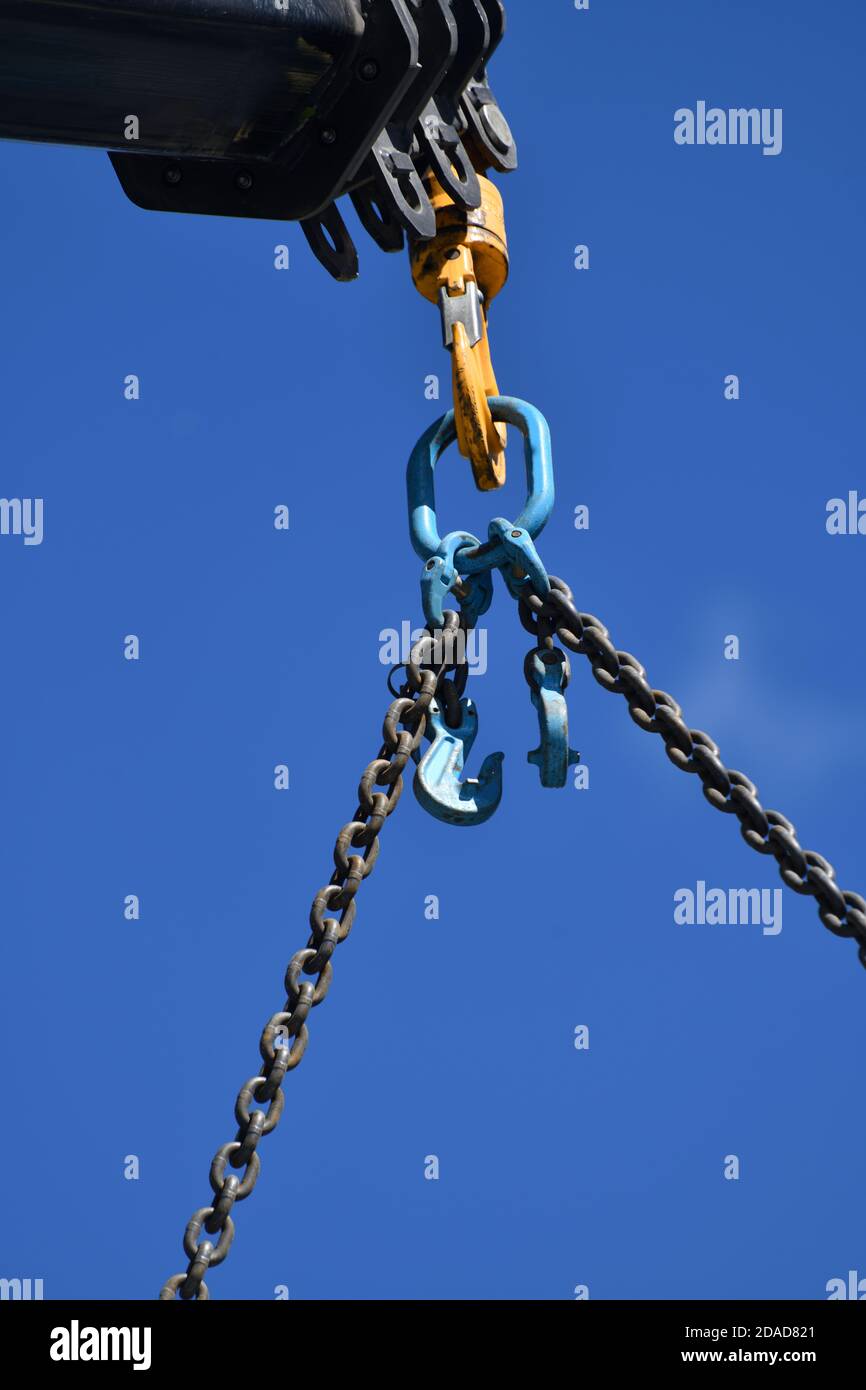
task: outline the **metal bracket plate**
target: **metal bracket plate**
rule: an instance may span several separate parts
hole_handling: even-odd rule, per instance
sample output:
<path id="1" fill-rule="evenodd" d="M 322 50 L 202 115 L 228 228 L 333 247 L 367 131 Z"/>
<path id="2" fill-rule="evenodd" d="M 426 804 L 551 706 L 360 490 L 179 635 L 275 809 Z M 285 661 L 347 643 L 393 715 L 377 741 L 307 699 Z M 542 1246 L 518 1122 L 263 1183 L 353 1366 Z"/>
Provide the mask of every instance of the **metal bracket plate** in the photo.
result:
<path id="1" fill-rule="evenodd" d="M 320 110 L 311 110 L 305 123 L 278 158 L 267 161 L 168 157 L 113 151 L 109 156 L 126 194 L 138 206 L 152 210 L 301 221 L 323 211 L 354 177 L 378 133 L 386 126 L 415 77 L 418 60 L 418 37 L 406 0 L 378 0 L 369 12 L 365 29 L 339 92 L 329 92 Z"/>

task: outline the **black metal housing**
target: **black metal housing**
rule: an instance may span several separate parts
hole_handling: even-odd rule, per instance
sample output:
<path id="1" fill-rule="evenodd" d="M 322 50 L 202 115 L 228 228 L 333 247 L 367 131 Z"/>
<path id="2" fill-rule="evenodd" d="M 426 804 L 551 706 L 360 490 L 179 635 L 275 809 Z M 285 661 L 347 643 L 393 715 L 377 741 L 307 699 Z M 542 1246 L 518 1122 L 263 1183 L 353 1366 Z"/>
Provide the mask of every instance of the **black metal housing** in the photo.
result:
<path id="1" fill-rule="evenodd" d="M 454 197 L 477 206 L 477 168 L 513 166 L 513 141 L 486 82 L 485 62 L 503 34 L 502 0 L 0 0 L 0 137 L 105 147 L 126 194 L 141 207 L 156 210 L 302 221 L 313 248 L 337 278 L 353 278 L 358 259 L 333 201 L 352 192 L 364 224 L 384 250 L 402 246 L 404 227 L 423 237 L 435 228 L 421 176 L 428 167 L 454 182 Z M 508 139 L 492 147 L 483 132 L 504 126 Z"/>

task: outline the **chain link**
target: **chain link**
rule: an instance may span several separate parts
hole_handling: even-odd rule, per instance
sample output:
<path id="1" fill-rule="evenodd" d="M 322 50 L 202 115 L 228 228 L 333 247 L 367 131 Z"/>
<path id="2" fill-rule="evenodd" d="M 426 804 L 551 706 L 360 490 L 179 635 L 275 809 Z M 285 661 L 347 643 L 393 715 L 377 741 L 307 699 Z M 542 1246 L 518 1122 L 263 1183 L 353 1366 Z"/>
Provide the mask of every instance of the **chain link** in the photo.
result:
<path id="1" fill-rule="evenodd" d="M 834 867 L 818 853 L 801 849 L 793 824 L 779 812 L 763 810 L 755 784 L 743 774 L 724 766 L 717 745 L 706 733 L 687 727 L 678 704 L 668 693 L 650 687 L 643 667 L 632 654 L 617 649 L 603 624 L 594 615 L 576 610 L 571 590 L 560 578 L 550 575 L 550 592 L 542 596 L 534 592 L 519 599 L 519 615 L 523 626 L 537 638 L 539 649 L 553 651 L 554 634 L 566 648 L 587 658 L 597 681 L 607 691 L 625 696 L 632 719 L 643 730 L 661 735 L 668 757 L 679 770 L 699 775 L 705 797 L 716 810 L 737 816 L 744 841 L 758 853 L 774 855 L 784 883 L 795 892 L 816 898 L 821 921 L 836 936 L 856 939 L 860 961 L 866 968 L 866 899 L 859 894 L 841 890 L 836 883 Z"/>
<path id="2" fill-rule="evenodd" d="M 415 758 L 426 729 L 428 710 L 434 696 L 447 712 L 457 706 L 468 674 L 465 655 L 466 619 L 449 610 L 436 634 L 428 628 L 414 646 L 406 666 L 407 680 L 385 714 L 382 746 L 361 777 L 355 815 L 338 833 L 334 851 L 334 870 L 327 885 L 316 893 L 310 913 L 311 934 L 306 947 L 293 955 L 285 972 L 286 1005 L 269 1019 L 260 1038 L 261 1071 L 242 1086 L 234 1106 L 238 1129 L 234 1140 L 219 1147 L 209 1170 L 213 1204 L 195 1210 L 186 1227 L 182 1246 L 189 1262 L 186 1271 L 170 1276 L 159 1293 L 159 1300 L 208 1300 L 206 1273 L 226 1259 L 234 1237 L 233 1208 L 251 1194 L 260 1174 L 259 1140 L 277 1127 L 284 1108 L 283 1080 L 302 1060 L 308 1043 L 308 1014 L 325 999 L 333 977 L 331 959 L 337 946 L 347 938 L 355 919 L 357 890 L 377 862 L 380 831 L 400 800 L 406 763 Z M 227 1166 L 244 1172 L 226 1174 Z M 464 641 L 455 640 L 462 628 Z"/>

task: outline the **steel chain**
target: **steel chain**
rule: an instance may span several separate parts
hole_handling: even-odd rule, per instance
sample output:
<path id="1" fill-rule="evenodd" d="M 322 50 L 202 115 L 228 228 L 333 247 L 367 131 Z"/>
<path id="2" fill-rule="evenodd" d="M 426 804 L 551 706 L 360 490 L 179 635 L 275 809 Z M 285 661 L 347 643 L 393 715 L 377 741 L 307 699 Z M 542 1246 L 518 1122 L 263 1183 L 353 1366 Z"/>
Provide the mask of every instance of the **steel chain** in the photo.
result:
<path id="1" fill-rule="evenodd" d="M 233 1207 L 251 1193 L 260 1173 L 259 1140 L 275 1128 L 284 1110 L 283 1080 L 301 1061 L 308 1043 L 308 1013 L 326 997 L 332 978 L 331 957 L 354 925 L 356 892 L 377 862 L 381 829 L 401 798 L 404 768 L 418 753 L 431 701 L 436 697 L 449 724 L 457 714 L 466 679 L 465 648 L 440 647 L 429 628 L 415 645 L 406 666 L 407 680 L 385 714 L 382 748 L 361 777 L 358 809 L 336 838 L 332 878 L 314 897 L 310 915 L 311 934 L 306 948 L 294 953 L 285 972 L 287 1004 L 267 1022 L 260 1039 L 261 1071 L 243 1085 L 236 1101 L 237 1136 L 218 1150 L 211 1165 L 212 1204 L 195 1210 L 187 1225 L 183 1243 L 189 1263 L 186 1271 L 172 1276 L 161 1289 L 159 1299 L 208 1299 L 205 1274 L 225 1259 L 234 1238 Z M 632 654 L 617 649 L 603 624 L 594 615 L 577 610 L 568 584 L 551 574 L 548 594 L 529 593 L 518 599 L 520 621 L 536 640 L 539 653 L 555 654 L 554 636 L 569 650 L 586 657 L 600 686 L 625 697 L 632 719 L 643 730 L 661 735 L 668 757 L 681 771 L 698 774 L 705 797 L 716 810 L 737 816 L 743 838 L 757 853 L 774 855 L 786 886 L 816 899 L 821 922 L 836 936 L 856 939 L 860 962 L 866 967 L 866 898 L 838 888 L 833 867 L 822 855 L 801 848 L 793 825 L 783 814 L 762 808 L 756 786 L 744 774 L 723 765 L 718 746 L 705 732 L 689 728 L 674 697 L 649 685 L 644 668 Z M 442 633 L 446 640 L 467 629 L 466 619 L 447 611 Z M 226 1176 L 227 1165 L 245 1172 Z M 267 1110 L 252 1107 L 254 1102 L 267 1103 Z"/>
<path id="2" fill-rule="evenodd" d="M 212 1203 L 195 1211 L 187 1224 L 182 1245 L 189 1262 L 187 1269 L 168 1278 L 158 1299 L 206 1300 L 210 1297 L 204 1275 L 224 1260 L 234 1239 L 233 1207 L 251 1194 L 260 1173 L 259 1140 L 276 1128 L 284 1108 L 283 1080 L 303 1059 L 308 1040 L 307 1020 L 311 1010 L 324 1000 L 332 981 L 332 954 L 349 934 L 355 918 L 357 890 L 377 862 L 380 831 L 401 797 L 405 765 L 416 755 L 425 731 L 429 706 L 435 695 L 445 710 L 453 709 L 466 683 L 465 642 L 466 620 L 447 610 L 440 643 L 428 628 L 415 644 L 406 665 L 407 681 L 385 715 L 382 748 L 360 778 L 358 809 L 337 836 L 334 852 L 335 869 L 327 885 L 315 895 L 310 914 L 311 933 L 307 946 L 291 957 L 285 976 L 287 999 L 284 1009 L 270 1018 L 260 1037 L 261 1071 L 242 1086 L 234 1110 L 239 1129 L 234 1140 L 219 1147 L 210 1167 Z M 452 642 L 461 628 L 465 637 L 463 644 Z M 227 1165 L 244 1172 L 226 1176 Z M 316 976 L 315 980 L 301 980 L 301 975 Z M 215 1239 L 200 1239 L 202 1231 Z M 266 1103 L 267 1110 L 252 1107 Z"/>
<path id="3" fill-rule="evenodd" d="M 531 593 L 518 599 L 521 624 L 536 637 L 540 649 L 552 651 L 554 634 L 566 648 L 589 659 L 595 679 L 605 690 L 625 696 L 632 719 L 641 729 L 661 735 L 668 757 L 681 771 L 698 774 L 706 800 L 719 811 L 737 816 L 745 842 L 758 853 L 774 855 L 784 883 L 795 892 L 816 898 L 821 921 L 834 935 L 856 939 L 860 961 L 866 968 L 866 899 L 859 894 L 841 890 L 836 883 L 834 867 L 818 853 L 801 849 L 793 824 L 779 812 L 763 810 L 755 784 L 744 775 L 723 765 L 718 746 L 705 732 L 687 727 L 678 704 L 667 692 L 650 687 L 643 667 L 632 654 L 616 649 L 604 625 L 594 615 L 576 610 L 571 589 L 561 580 L 551 574 L 549 594 Z"/>

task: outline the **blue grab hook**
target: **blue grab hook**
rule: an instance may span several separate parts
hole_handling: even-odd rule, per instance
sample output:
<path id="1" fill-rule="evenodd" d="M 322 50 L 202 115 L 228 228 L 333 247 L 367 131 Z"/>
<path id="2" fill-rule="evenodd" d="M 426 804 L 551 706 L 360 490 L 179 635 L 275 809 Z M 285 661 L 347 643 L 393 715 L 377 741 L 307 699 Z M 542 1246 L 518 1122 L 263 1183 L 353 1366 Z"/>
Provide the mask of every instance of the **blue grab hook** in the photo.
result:
<path id="1" fill-rule="evenodd" d="M 498 752 L 486 756 L 477 779 L 460 780 L 465 760 L 471 749 L 478 731 L 478 716 L 472 699 L 462 699 L 460 703 L 463 718 L 457 728 L 447 727 L 437 701 L 431 702 L 427 726 L 433 730 L 431 745 L 419 762 L 414 779 L 414 792 L 421 805 L 436 818 L 454 825 L 473 825 L 482 823 L 491 817 L 499 805 L 502 794 L 502 763 L 505 755 Z"/>
<path id="2" fill-rule="evenodd" d="M 538 714 L 540 733 L 540 746 L 527 754 L 527 760 L 539 768 L 541 782 L 544 787 L 563 787 L 566 783 L 569 766 L 579 763 L 579 754 L 569 747 L 567 706 L 564 693 L 570 673 L 566 656 L 562 651 L 543 653 L 533 649 L 526 657 L 525 672 L 530 684 L 531 697 Z"/>

